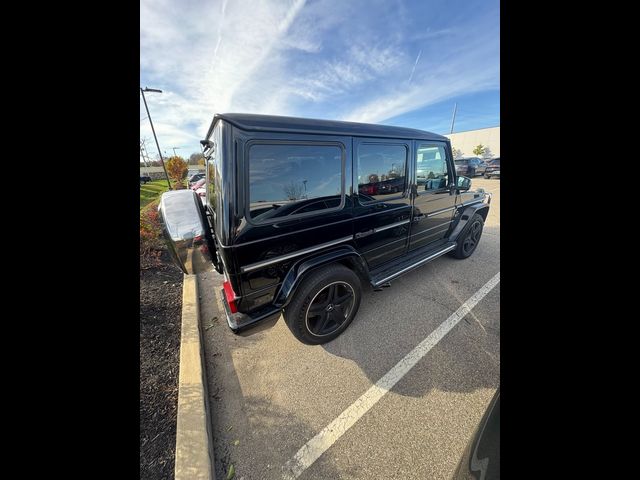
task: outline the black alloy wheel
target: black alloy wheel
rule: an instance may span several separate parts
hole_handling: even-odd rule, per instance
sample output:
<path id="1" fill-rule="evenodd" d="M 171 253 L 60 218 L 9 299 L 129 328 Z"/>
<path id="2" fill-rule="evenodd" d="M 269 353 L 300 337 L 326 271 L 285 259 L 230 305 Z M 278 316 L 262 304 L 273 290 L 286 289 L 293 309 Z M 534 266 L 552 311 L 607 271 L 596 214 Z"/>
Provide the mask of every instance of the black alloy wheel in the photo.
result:
<path id="1" fill-rule="evenodd" d="M 307 309 L 306 316 L 306 324 L 307 328 L 313 335 L 321 337 L 329 335 L 339 329 L 349 316 L 353 307 L 355 299 L 355 295 L 352 286 L 345 282 L 339 281 L 328 285 L 318 292 L 312 300 Z"/>
<path id="2" fill-rule="evenodd" d="M 342 264 L 334 263 L 312 272 L 305 278 L 297 289 L 290 302 L 284 307 L 283 316 L 286 324 L 297 339 L 306 344 L 315 345 L 327 343 L 342 334 L 353 320 L 357 314 L 362 296 L 360 279 L 354 271 Z"/>
<path id="3" fill-rule="evenodd" d="M 482 234 L 484 223 L 483 217 L 477 213 L 469 220 L 469 225 L 458 239 L 456 249 L 449 253 L 450 255 L 456 258 L 461 259 L 467 258 L 474 252 L 477 247 Z"/>

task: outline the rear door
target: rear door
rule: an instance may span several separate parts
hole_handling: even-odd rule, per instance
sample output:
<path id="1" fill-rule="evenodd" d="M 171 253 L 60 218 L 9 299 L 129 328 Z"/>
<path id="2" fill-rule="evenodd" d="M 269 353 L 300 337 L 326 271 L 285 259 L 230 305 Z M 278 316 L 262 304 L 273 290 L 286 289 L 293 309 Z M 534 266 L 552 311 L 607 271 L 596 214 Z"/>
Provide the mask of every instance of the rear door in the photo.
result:
<path id="1" fill-rule="evenodd" d="M 409 242 L 409 251 L 430 245 L 443 240 L 453 219 L 456 198 L 455 191 L 452 187 L 454 176 L 448 156 L 448 150 L 444 142 L 427 142 L 417 141 L 415 145 L 416 149 L 414 160 L 416 166 L 414 204 Z"/>
<path id="2" fill-rule="evenodd" d="M 412 154 L 412 142 L 408 140 L 353 138 L 353 159 L 354 225 L 354 238 L 359 251 L 365 257 L 370 269 L 398 257 L 406 252 L 411 212 L 409 193 L 409 160 Z"/>

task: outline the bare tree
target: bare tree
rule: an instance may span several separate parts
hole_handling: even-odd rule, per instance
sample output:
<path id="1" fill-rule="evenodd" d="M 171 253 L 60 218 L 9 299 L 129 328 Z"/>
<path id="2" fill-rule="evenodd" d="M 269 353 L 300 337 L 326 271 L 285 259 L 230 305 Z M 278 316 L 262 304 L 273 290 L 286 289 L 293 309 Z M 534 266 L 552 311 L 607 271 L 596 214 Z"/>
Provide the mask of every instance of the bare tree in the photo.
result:
<path id="1" fill-rule="evenodd" d="M 299 183 L 296 183 L 292 180 L 289 184 L 283 187 L 283 190 L 288 199 L 292 201 L 300 199 L 302 195 L 303 189 L 303 185 Z"/>
<path id="2" fill-rule="evenodd" d="M 493 154 L 488 146 L 486 146 L 483 151 L 482 154 L 482 159 L 486 161 L 487 160 L 491 159 L 494 155 Z"/>
<path id="3" fill-rule="evenodd" d="M 456 148 L 452 148 L 452 152 L 454 160 L 455 159 L 457 159 L 463 156 L 463 154 L 461 150 Z"/>

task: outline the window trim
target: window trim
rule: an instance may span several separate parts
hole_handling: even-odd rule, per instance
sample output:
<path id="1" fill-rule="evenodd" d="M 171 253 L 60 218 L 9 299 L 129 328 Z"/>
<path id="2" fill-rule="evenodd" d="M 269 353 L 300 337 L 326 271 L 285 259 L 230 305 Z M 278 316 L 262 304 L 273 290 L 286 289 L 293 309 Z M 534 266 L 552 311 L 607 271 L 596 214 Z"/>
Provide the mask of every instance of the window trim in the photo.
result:
<path id="1" fill-rule="evenodd" d="M 450 190 L 451 182 L 452 178 L 451 163 L 449 160 L 449 155 L 445 142 L 432 142 L 416 141 L 414 156 L 416 193 L 419 196 L 437 193 L 442 193 Z M 445 187 L 437 189 L 419 191 L 417 181 L 417 174 L 418 168 L 417 157 L 418 151 L 423 147 L 441 147 L 444 152 L 444 158 L 443 160 L 447 169 L 447 183 Z"/>
<path id="2" fill-rule="evenodd" d="M 354 190 L 354 194 L 358 196 L 358 202 L 362 205 L 373 205 L 377 203 L 404 198 L 408 198 L 408 193 L 410 184 L 409 165 L 411 153 L 411 147 L 409 143 L 401 140 L 393 141 L 393 139 L 375 140 L 377 139 L 368 139 L 358 141 L 352 154 L 354 158 L 353 166 Z M 376 199 L 369 201 L 362 198 L 359 191 L 359 185 L 358 181 L 359 171 L 359 150 L 362 145 L 379 145 L 404 146 L 406 150 L 405 165 L 405 188 L 400 195 L 386 196 L 380 199 Z"/>
<path id="3" fill-rule="evenodd" d="M 342 142 L 332 141 L 298 140 L 281 140 L 259 139 L 252 139 L 245 143 L 244 148 L 244 155 L 246 167 L 244 170 L 244 183 L 245 187 L 244 204 L 245 202 L 244 214 L 246 221 L 250 224 L 256 226 L 260 226 L 286 222 L 295 219 L 301 219 L 316 216 L 319 214 L 332 213 L 343 209 L 346 203 L 345 196 L 346 147 Z M 340 204 L 336 207 L 296 214 L 285 217 L 281 217 L 262 220 L 256 220 L 251 217 L 250 208 L 250 164 L 251 160 L 249 155 L 251 147 L 256 145 L 287 145 L 310 146 L 328 146 L 339 147 L 341 154 L 341 181 Z"/>

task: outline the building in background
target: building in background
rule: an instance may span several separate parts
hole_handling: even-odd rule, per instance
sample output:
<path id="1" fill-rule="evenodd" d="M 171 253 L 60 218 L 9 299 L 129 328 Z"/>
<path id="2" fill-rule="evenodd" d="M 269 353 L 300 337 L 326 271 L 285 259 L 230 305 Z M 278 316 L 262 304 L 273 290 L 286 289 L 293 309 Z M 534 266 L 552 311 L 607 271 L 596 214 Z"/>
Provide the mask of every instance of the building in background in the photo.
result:
<path id="1" fill-rule="evenodd" d="M 451 140 L 452 149 L 457 149 L 461 151 L 464 156 L 474 156 L 473 149 L 480 144 L 490 149 L 490 153 L 495 157 L 500 157 L 500 126 L 472 130 L 443 135 Z"/>

